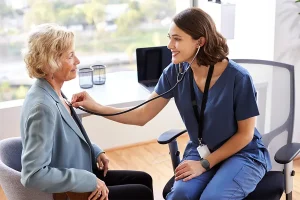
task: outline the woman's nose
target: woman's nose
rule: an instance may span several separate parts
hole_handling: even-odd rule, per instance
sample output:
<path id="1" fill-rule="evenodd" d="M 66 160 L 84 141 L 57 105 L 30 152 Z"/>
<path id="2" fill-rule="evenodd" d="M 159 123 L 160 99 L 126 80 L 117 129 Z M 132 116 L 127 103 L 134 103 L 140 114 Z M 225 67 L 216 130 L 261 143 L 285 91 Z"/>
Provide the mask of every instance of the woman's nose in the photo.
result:
<path id="1" fill-rule="evenodd" d="M 167 47 L 170 51 L 173 47 L 173 45 L 172 40 L 170 40 L 167 46 Z"/>
<path id="2" fill-rule="evenodd" d="M 80 64 L 80 61 L 76 55 L 76 64 Z"/>

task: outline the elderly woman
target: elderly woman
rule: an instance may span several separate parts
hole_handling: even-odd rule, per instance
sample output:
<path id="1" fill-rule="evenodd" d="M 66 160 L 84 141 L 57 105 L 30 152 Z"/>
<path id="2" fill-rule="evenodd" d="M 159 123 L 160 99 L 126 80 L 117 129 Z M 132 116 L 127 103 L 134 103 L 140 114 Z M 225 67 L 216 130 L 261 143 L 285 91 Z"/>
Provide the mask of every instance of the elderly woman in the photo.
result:
<path id="1" fill-rule="evenodd" d="M 24 102 L 21 117 L 21 134 L 23 147 L 22 158 L 21 160 L 22 164 L 21 183 L 26 187 L 35 188 L 48 193 L 76 192 L 80 193 L 87 192 L 92 192 L 88 199 L 95 200 L 100 198 L 101 200 L 105 199 L 153 199 L 152 184 L 152 180 L 151 176 L 143 172 L 133 171 L 108 171 L 108 166 L 109 160 L 102 149 L 96 145 L 91 143 L 81 123 L 72 107 L 68 106 L 65 101 L 61 91 L 64 82 L 75 78 L 77 66 L 80 62 L 75 53 L 74 36 L 72 32 L 54 24 L 44 24 L 39 26 L 31 33 L 28 43 L 28 49 L 25 55 L 25 63 L 31 78 L 36 78 L 35 82 L 29 91 Z"/>

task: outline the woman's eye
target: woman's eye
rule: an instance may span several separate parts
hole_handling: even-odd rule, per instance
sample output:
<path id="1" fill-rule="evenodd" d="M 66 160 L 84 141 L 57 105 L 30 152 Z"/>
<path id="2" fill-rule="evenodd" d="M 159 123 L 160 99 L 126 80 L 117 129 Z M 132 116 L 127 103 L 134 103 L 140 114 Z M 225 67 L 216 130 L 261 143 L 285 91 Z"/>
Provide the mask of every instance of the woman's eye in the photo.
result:
<path id="1" fill-rule="evenodd" d="M 173 39 L 176 41 L 180 41 L 182 39 L 176 38 Z"/>

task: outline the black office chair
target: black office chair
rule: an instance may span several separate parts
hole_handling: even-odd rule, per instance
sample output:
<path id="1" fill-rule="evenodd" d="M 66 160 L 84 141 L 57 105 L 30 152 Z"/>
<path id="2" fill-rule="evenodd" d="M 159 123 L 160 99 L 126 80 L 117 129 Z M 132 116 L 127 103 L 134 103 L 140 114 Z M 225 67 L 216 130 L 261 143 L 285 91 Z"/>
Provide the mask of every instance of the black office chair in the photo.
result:
<path id="1" fill-rule="evenodd" d="M 285 190 L 287 200 L 292 200 L 293 181 L 293 177 L 295 173 L 293 169 L 293 160 L 298 154 L 300 150 L 300 143 L 292 143 L 294 120 L 295 99 L 294 76 L 294 66 L 277 62 L 260 60 L 244 59 L 233 60 L 240 64 L 249 71 L 253 79 L 258 95 L 257 101 L 260 113 L 257 118 L 256 127 L 262 135 L 263 141 L 269 151 L 272 161 L 272 170 L 265 175 L 254 191 L 245 198 L 247 200 L 279 200 Z M 187 131 L 185 130 L 170 130 L 160 135 L 158 139 L 159 144 L 168 144 L 173 167 L 173 171 L 178 166 L 180 159 L 176 138 Z M 163 197 L 165 198 L 172 188 L 174 181 L 174 177 L 169 180 L 163 191 Z"/>

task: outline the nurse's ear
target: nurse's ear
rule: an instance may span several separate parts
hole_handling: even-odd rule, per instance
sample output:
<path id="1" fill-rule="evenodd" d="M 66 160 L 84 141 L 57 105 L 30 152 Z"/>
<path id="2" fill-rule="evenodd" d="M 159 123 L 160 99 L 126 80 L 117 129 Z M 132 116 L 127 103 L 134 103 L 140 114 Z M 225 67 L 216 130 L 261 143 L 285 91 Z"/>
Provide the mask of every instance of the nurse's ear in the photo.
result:
<path id="1" fill-rule="evenodd" d="M 206 39 L 204 37 L 200 37 L 197 41 L 197 45 L 196 48 L 202 48 L 200 47 L 204 46 L 205 42 L 206 44 Z"/>

